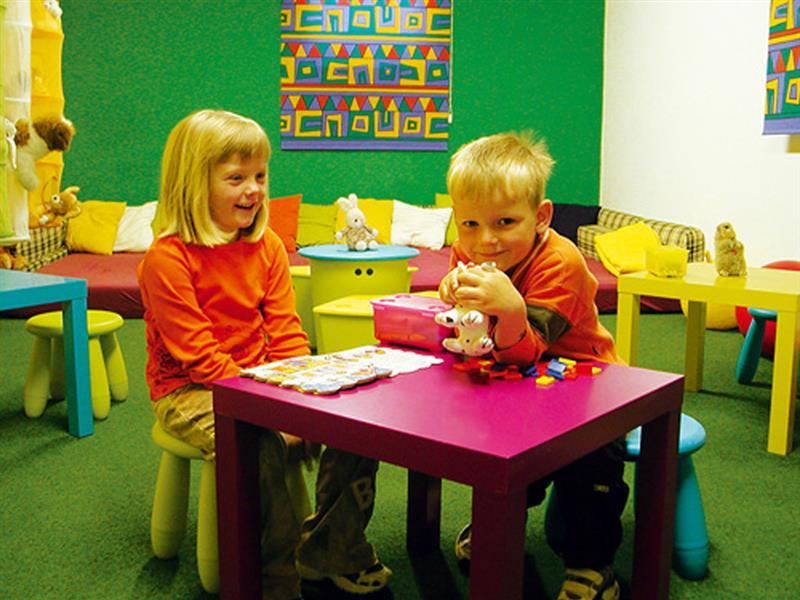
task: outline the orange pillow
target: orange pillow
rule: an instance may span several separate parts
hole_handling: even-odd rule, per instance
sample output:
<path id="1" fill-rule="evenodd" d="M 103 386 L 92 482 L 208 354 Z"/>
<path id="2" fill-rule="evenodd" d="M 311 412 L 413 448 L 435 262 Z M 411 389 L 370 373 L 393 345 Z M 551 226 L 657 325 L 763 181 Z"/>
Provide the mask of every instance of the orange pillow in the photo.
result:
<path id="1" fill-rule="evenodd" d="M 289 254 L 297 251 L 296 241 L 298 228 L 298 218 L 299 208 L 302 198 L 302 194 L 288 196 L 275 198 L 271 198 L 269 202 L 269 213 L 268 226 L 279 236 Z"/>

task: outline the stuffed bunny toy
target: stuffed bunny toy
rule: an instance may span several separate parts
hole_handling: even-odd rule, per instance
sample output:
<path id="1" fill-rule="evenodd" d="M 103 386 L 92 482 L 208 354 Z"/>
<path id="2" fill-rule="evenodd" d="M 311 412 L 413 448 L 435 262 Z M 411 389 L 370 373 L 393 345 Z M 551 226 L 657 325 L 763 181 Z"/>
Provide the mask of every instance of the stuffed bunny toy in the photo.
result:
<path id="1" fill-rule="evenodd" d="M 336 240 L 341 240 L 344 238 L 349 250 L 362 251 L 369 249 L 375 249 L 379 246 L 375 239 L 378 233 L 377 229 L 367 226 L 364 214 L 358 207 L 358 199 L 356 195 L 352 193 L 345 197 L 341 197 L 337 200 L 337 204 L 345 214 L 346 227 L 335 234 Z"/>

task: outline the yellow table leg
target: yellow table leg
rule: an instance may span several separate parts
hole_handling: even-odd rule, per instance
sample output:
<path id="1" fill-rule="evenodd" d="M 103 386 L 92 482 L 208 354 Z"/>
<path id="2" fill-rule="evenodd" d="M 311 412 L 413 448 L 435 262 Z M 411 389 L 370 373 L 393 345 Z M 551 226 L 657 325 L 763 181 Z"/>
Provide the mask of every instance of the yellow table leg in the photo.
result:
<path id="1" fill-rule="evenodd" d="M 792 445 L 797 386 L 798 343 L 798 314 L 794 312 L 778 312 L 777 316 L 769 428 L 768 441 L 768 451 L 775 454 L 786 455 L 792 450 Z"/>
<path id="2" fill-rule="evenodd" d="M 693 302 L 688 302 L 686 336 L 685 365 L 684 371 L 685 375 L 685 391 L 697 391 L 702 388 L 704 359 L 704 342 L 706 315 L 706 304 L 702 302 Z"/>
<path id="3" fill-rule="evenodd" d="M 635 365 L 637 360 L 639 341 L 640 303 L 640 295 L 619 292 L 618 297 L 616 335 L 616 348 L 620 358 L 630 365 Z"/>

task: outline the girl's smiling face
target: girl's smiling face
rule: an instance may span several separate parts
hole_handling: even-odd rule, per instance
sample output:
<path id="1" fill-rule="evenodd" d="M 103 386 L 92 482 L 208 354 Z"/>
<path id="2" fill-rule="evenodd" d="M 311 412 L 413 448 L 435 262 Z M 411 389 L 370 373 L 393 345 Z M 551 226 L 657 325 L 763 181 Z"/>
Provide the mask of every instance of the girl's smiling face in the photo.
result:
<path id="1" fill-rule="evenodd" d="M 454 202 L 454 211 L 458 232 L 459 244 L 471 261 L 477 264 L 492 261 L 501 271 L 507 271 L 517 265 L 531 250 L 537 238 L 537 234 L 542 235 L 548 228 L 552 214 L 552 205 L 549 200 L 543 200 L 535 211 L 527 199 L 495 200 L 480 198 L 462 198 Z"/>
<path id="2" fill-rule="evenodd" d="M 214 223 L 225 233 L 234 233 L 241 229 L 246 229 L 252 225 L 259 210 L 267 208 L 265 203 L 267 179 L 267 169 L 266 160 L 260 156 L 253 156 L 243 160 L 240 155 L 236 154 L 212 166 L 209 199 L 210 214 Z"/>

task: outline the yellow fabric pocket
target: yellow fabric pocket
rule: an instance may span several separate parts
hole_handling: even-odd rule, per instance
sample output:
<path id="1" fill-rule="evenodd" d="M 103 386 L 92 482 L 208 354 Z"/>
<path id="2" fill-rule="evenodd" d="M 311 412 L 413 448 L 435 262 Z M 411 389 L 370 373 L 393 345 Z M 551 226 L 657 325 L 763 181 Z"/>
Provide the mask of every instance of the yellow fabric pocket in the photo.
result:
<path id="1" fill-rule="evenodd" d="M 648 225 L 642 222 L 638 222 L 595 237 L 595 248 L 605 268 L 614 275 L 618 276 L 623 273 L 642 271 L 646 269 L 646 253 L 647 249 L 659 246 L 661 242 L 657 233 Z"/>

